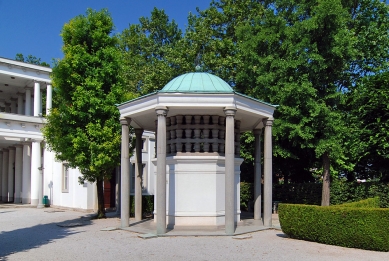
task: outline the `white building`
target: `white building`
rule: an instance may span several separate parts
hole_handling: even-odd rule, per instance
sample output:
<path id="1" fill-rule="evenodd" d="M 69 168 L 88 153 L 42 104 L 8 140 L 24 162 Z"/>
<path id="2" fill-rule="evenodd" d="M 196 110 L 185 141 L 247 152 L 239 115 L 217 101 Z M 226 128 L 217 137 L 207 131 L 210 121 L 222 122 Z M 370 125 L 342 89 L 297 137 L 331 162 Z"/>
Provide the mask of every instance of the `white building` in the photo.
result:
<path id="1" fill-rule="evenodd" d="M 35 205 L 42 208 L 43 197 L 47 196 L 49 206 L 56 207 L 74 209 L 91 212 L 97 210 L 97 193 L 95 184 L 89 183 L 79 184 L 78 177 L 82 174 L 76 169 L 67 168 L 67 163 L 56 161 L 54 152 L 47 151 L 41 131 L 46 121 L 44 116 L 49 113 L 52 106 L 52 98 L 53 90 L 50 75 L 53 69 L 8 59 L 0 58 L 0 201 Z M 146 132 L 142 134 L 143 146 L 142 153 L 144 174 L 142 195 L 154 195 L 154 167 L 151 162 L 155 155 L 155 137 L 153 132 Z M 119 189 L 120 175 L 119 168 L 112 174 L 112 179 L 104 182 L 105 208 L 119 208 Z M 135 181 L 135 158 L 131 157 L 130 175 Z M 135 193 L 133 187 L 131 193 Z"/>
<path id="2" fill-rule="evenodd" d="M 82 185 L 78 184 L 79 171 L 75 169 L 68 169 L 66 163 L 55 161 L 53 152 L 46 151 L 41 130 L 45 123 L 44 115 L 48 113 L 52 105 L 52 88 L 50 76 L 52 70 L 49 68 L 8 59 L 0 58 L 0 194 L 2 203 L 10 202 L 36 205 L 43 208 L 43 196 L 47 195 L 49 205 L 93 211 L 97 208 L 97 201 L 95 185 L 88 183 Z M 47 101 L 42 105 L 42 100 Z"/>

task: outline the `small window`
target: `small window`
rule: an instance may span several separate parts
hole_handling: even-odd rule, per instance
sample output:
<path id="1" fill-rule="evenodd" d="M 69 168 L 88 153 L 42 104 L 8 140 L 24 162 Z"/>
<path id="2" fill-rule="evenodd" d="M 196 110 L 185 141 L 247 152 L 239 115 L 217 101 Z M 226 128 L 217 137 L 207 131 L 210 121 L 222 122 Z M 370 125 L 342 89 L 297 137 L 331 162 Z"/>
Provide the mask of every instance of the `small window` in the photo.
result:
<path id="1" fill-rule="evenodd" d="M 63 164 L 62 173 L 62 192 L 64 193 L 68 193 L 69 191 L 69 168 L 68 164 Z"/>

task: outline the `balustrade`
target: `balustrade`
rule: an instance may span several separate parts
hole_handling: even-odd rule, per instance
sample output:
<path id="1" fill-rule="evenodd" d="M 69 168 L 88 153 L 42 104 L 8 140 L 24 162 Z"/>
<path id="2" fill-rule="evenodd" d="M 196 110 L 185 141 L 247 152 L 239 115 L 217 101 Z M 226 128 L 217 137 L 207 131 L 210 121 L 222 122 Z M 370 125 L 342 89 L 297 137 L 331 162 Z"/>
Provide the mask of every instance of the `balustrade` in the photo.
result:
<path id="1" fill-rule="evenodd" d="M 166 133 L 167 145 L 166 152 L 170 155 L 174 155 L 177 153 L 208 153 L 225 154 L 225 117 L 216 115 L 177 115 L 166 118 L 166 126 L 167 124 Z M 234 137 L 235 141 L 235 154 L 239 156 L 240 150 L 240 145 L 239 141 L 240 137 L 240 121 L 236 120 L 235 123 L 235 133 Z"/>

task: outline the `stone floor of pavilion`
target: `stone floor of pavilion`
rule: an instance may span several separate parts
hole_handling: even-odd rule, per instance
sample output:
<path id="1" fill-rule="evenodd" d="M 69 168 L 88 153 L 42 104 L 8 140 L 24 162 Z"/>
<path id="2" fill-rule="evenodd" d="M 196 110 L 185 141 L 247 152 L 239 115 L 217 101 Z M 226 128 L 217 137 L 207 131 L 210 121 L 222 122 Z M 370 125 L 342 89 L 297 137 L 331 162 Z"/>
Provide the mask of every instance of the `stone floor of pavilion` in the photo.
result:
<path id="1" fill-rule="evenodd" d="M 226 236 L 225 230 L 224 226 L 176 226 L 173 228 L 167 228 L 167 233 L 159 236 L 222 236 Z M 262 221 L 253 219 L 253 213 L 247 213 L 241 212 L 241 221 L 237 225 L 234 235 L 240 235 L 254 232 L 269 229 L 281 229 L 278 217 L 278 214 L 272 214 L 272 226 L 271 228 L 263 226 Z M 155 236 L 156 232 L 156 224 L 153 219 L 146 219 L 139 222 L 135 222 L 130 219 L 130 227 L 122 229 L 138 233 L 147 237 L 150 236 L 150 237 Z"/>

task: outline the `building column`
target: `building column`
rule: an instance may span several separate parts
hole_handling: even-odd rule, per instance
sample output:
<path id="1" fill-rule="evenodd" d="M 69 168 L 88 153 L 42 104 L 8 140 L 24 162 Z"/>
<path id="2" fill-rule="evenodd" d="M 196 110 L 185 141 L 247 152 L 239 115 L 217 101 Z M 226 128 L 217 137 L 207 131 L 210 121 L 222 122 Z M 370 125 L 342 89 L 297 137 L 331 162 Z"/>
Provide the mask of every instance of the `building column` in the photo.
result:
<path id="1" fill-rule="evenodd" d="M 136 141 L 136 156 L 135 177 L 135 221 L 141 221 L 142 219 L 142 178 L 143 174 L 142 153 L 142 139 L 143 129 L 135 129 Z"/>
<path id="2" fill-rule="evenodd" d="M 27 87 L 25 89 L 26 93 L 25 91 L 25 114 L 26 116 L 30 116 L 32 115 L 31 112 L 31 88 Z"/>
<path id="3" fill-rule="evenodd" d="M 16 145 L 15 160 L 15 196 L 14 203 L 21 203 L 22 195 L 21 196 L 22 188 L 22 181 L 23 161 L 23 146 L 21 145 Z"/>
<path id="4" fill-rule="evenodd" d="M 3 152 L 4 151 L 0 150 L 0 201 L 2 201 L 2 178 L 3 172 L 2 167 L 3 169 Z"/>
<path id="5" fill-rule="evenodd" d="M 273 118 L 268 118 L 270 119 L 264 120 L 265 129 L 264 138 L 264 226 L 271 227 L 272 225 L 272 130 Z"/>
<path id="6" fill-rule="evenodd" d="M 121 213 L 121 228 L 129 227 L 130 201 L 130 189 L 129 154 L 129 126 L 132 119 L 126 118 L 119 120 L 122 126 L 121 155 Z"/>
<path id="7" fill-rule="evenodd" d="M 23 93 L 17 93 L 18 97 L 17 102 L 17 114 L 22 115 L 23 113 Z"/>
<path id="8" fill-rule="evenodd" d="M 41 112 L 41 97 L 40 84 L 39 82 L 35 82 L 34 85 L 34 107 L 33 116 L 40 116 Z"/>
<path id="9" fill-rule="evenodd" d="M 49 115 L 50 113 L 50 111 L 52 107 L 52 86 L 51 84 L 47 84 L 46 95 L 46 115 Z"/>
<path id="10" fill-rule="evenodd" d="M 29 143 L 23 143 L 23 158 L 22 183 L 22 203 L 25 204 L 30 204 L 31 202 L 31 144 Z"/>
<path id="11" fill-rule="evenodd" d="M 234 165 L 235 157 L 234 129 L 234 118 L 236 111 L 236 107 L 225 107 L 224 110 L 226 117 L 226 123 L 225 146 L 225 233 L 228 235 L 233 235 L 235 231 L 235 219 L 236 215 L 235 204 L 235 197 L 236 197 L 234 180 L 235 176 L 235 163 Z"/>
<path id="12" fill-rule="evenodd" d="M 255 129 L 254 131 L 255 143 L 255 156 L 254 175 L 255 173 L 254 180 L 254 220 L 261 220 L 261 204 L 262 198 L 261 193 L 262 195 L 261 186 L 262 182 L 261 159 L 261 137 L 262 129 Z"/>
<path id="13" fill-rule="evenodd" d="M 15 154 L 15 148 L 13 147 L 9 147 L 9 152 L 8 171 L 8 202 L 13 202 L 14 200 L 14 177 L 15 179 L 14 172 Z"/>
<path id="14" fill-rule="evenodd" d="M 9 150 L 7 149 L 3 149 L 3 153 L 2 168 L 2 201 L 4 202 L 8 202 L 8 170 L 9 154 Z"/>
<path id="15" fill-rule="evenodd" d="M 38 181 L 40 181 L 40 172 L 39 168 L 41 168 L 41 146 L 40 141 L 34 141 L 32 142 L 31 151 L 31 205 L 38 206 L 41 201 L 42 203 L 42 199 L 39 198 L 39 192 L 42 188 L 42 183 Z"/>
<path id="16" fill-rule="evenodd" d="M 157 193 L 156 191 L 157 199 L 157 234 L 166 234 L 166 117 L 168 112 L 168 108 L 164 106 L 158 106 L 154 109 L 157 115 L 157 123 L 158 121 L 157 130 L 158 139 L 157 142 Z"/>

